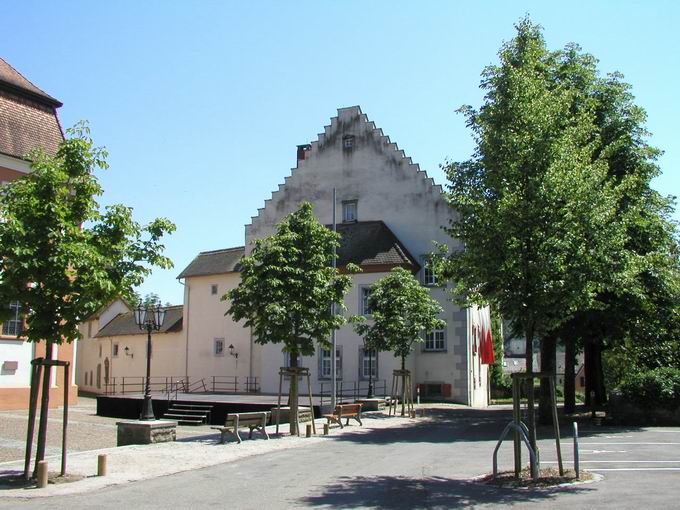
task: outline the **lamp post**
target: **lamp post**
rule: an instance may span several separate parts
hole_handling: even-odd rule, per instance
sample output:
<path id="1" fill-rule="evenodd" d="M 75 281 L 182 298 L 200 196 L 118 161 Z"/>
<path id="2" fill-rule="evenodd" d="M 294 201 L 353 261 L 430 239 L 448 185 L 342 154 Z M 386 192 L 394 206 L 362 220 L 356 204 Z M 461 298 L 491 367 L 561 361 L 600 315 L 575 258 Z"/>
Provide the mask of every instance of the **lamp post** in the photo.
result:
<path id="1" fill-rule="evenodd" d="M 162 309 L 160 303 L 156 305 L 150 304 L 145 306 L 141 304 L 134 310 L 134 319 L 140 330 L 146 330 L 147 334 L 147 351 L 146 378 L 142 411 L 140 419 L 146 421 L 155 419 L 150 391 L 151 343 L 151 335 L 152 331 L 159 331 L 163 324 L 165 318 L 166 310 Z"/>

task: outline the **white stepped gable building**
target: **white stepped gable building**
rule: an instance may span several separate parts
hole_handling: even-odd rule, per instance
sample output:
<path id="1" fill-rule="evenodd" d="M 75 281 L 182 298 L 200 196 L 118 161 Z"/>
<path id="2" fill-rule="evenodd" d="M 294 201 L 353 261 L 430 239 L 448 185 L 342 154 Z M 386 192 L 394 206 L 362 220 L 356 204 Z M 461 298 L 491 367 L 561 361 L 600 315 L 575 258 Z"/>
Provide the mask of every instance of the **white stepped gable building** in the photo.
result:
<path id="1" fill-rule="evenodd" d="M 339 231 L 343 236 L 339 266 L 351 262 L 358 264 L 364 272 L 353 276 L 353 286 L 344 300 L 349 313 L 365 313 L 365 297 L 372 283 L 384 276 L 395 266 L 403 266 L 417 273 L 424 285 L 430 285 L 433 295 L 445 309 L 442 315 L 447 325 L 444 330 L 434 332 L 407 360 L 407 368 L 411 370 L 413 382 L 432 395 L 479 407 L 487 403 L 486 368 L 476 362 L 472 347 L 473 313 L 451 303 L 444 287 L 437 286 L 435 276 L 422 267 L 422 257 L 434 250 L 433 241 L 447 243 L 453 250 L 462 248 L 440 228 L 449 224 L 452 214 L 440 187 L 376 127 L 358 107 L 341 108 L 317 140 L 299 149 L 297 167 L 246 227 L 246 253 L 250 250 L 254 239 L 274 234 L 276 224 L 305 201 L 313 202 L 316 218 L 325 225 L 332 222 L 332 191 L 336 189 Z M 362 340 L 348 324 L 337 332 L 339 377 L 349 382 L 364 378 Z M 264 391 L 275 391 L 278 384 L 278 368 L 285 361 L 279 345 L 255 346 L 257 354 L 254 358 Z M 302 364 L 309 367 L 315 384 L 327 378 L 330 369 L 322 351 L 315 359 L 303 358 Z M 390 353 L 379 353 L 377 376 L 390 382 L 392 370 L 399 367 L 399 360 Z"/>
<path id="2" fill-rule="evenodd" d="M 262 392 L 278 392 L 279 368 L 287 363 L 280 344 L 260 345 L 254 342 L 250 331 L 224 314 L 228 306 L 220 297 L 240 283 L 239 260 L 252 249 L 254 240 L 275 233 L 276 225 L 304 201 L 313 202 L 316 219 L 329 226 L 332 222 L 332 195 L 336 188 L 338 231 L 342 236 L 338 262 L 340 268 L 351 262 L 363 268 L 361 273 L 352 275 L 353 286 L 344 299 L 348 314 L 368 314 L 366 298 L 372 284 L 395 267 L 404 267 L 418 276 L 444 308 L 441 318 L 446 321 L 446 328 L 429 334 L 407 359 L 407 368 L 411 370 L 413 383 L 420 386 L 422 397 L 434 397 L 476 406 L 487 405 L 487 367 L 480 364 L 473 343 L 473 331 L 488 314 L 488 309 L 461 309 L 450 301 L 445 285 L 439 285 L 435 275 L 423 266 L 423 257 L 434 250 L 433 241 L 448 244 L 451 249 L 460 249 L 461 245 L 450 239 L 441 227 L 448 225 L 453 213 L 446 202 L 441 189 L 362 113 L 359 107 L 341 108 L 316 141 L 298 148 L 297 166 L 245 229 L 245 247 L 200 253 L 179 276 L 185 286 L 182 332 L 184 343 L 175 355 L 184 362 L 186 374 L 190 379 L 234 375 L 244 382 L 247 377 L 257 378 Z M 349 324 L 337 331 L 338 376 L 345 384 L 360 383 L 365 388 L 371 366 L 363 351 L 363 342 Z M 330 352 L 321 350 L 314 357 L 302 357 L 302 365 L 310 368 L 314 393 L 330 387 Z M 388 352 L 381 352 L 373 362 L 374 379 L 386 380 L 389 391 L 393 369 L 399 368 L 400 360 Z M 155 374 L 164 372 L 156 366 Z"/>

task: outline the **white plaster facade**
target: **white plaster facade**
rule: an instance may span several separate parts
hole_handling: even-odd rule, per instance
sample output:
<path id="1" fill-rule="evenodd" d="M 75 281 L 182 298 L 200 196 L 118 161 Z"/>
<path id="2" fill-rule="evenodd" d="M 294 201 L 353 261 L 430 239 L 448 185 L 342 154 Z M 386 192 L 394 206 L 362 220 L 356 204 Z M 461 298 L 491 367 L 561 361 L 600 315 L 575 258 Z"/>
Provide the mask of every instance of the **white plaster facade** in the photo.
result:
<path id="1" fill-rule="evenodd" d="M 452 215 L 439 186 L 376 127 L 358 107 L 340 108 L 337 115 L 306 151 L 304 157 L 246 227 L 245 248 L 248 253 L 254 240 L 274 233 L 276 224 L 306 201 L 313 202 L 315 215 L 321 223 L 331 224 L 333 215 L 333 189 L 336 189 L 336 214 L 341 222 L 343 202 L 356 201 L 357 221 L 382 220 L 415 258 L 434 251 L 434 241 L 447 244 L 453 249 L 460 249 L 461 245 L 453 241 L 441 228 L 449 223 Z M 432 294 L 444 308 L 441 318 L 446 320 L 445 349 L 429 353 L 419 345 L 407 361 L 415 385 L 450 385 L 450 399 L 475 406 L 487 405 L 487 367 L 474 362 L 471 345 L 473 325 L 468 310 L 461 309 L 450 301 L 445 288 L 432 287 Z M 348 325 L 337 333 L 337 342 L 342 351 L 342 378 L 356 381 L 359 370 L 359 351 L 363 342 Z M 280 345 L 257 346 L 262 364 L 256 370 L 261 376 L 263 391 L 276 391 L 278 386 L 278 368 L 284 362 Z M 362 285 L 369 285 L 386 273 L 365 273 L 353 276 L 353 285 L 344 302 L 350 314 L 359 313 L 359 290 Z M 390 353 L 379 353 L 378 378 L 391 382 L 391 372 L 399 363 Z M 303 358 L 303 365 L 310 367 L 315 390 L 319 389 L 318 360 L 317 356 L 313 359 Z"/>

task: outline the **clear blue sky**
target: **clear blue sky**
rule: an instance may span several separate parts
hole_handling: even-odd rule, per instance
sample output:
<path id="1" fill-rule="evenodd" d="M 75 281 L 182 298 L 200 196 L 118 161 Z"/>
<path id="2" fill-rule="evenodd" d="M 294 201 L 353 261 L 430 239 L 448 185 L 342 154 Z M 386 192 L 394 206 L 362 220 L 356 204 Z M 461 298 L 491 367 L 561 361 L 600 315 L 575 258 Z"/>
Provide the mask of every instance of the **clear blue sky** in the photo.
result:
<path id="1" fill-rule="evenodd" d="M 680 2 L 545 2 L 483 2 L 315 1 L 311 2 L 145 1 L 55 1 L 0 0 L 0 55 L 41 88 L 64 103 L 59 116 L 65 128 L 82 119 L 89 120 L 96 143 L 109 148 L 111 168 L 100 176 L 106 191 L 103 204 L 121 202 L 133 207 L 139 222 L 165 215 L 177 224 L 178 230 L 167 242 L 167 254 L 176 262 L 173 271 L 156 271 L 141 288 L 141 293 L 157 292 L 165 302 L 182 303 L 182 286 L 174 279 L 198 252 L 244 244 L 244 226 L 295 165 L 295 145 L 313 141 L 339 107 L 357 105 L 439 183 L 444 181 L 439 165 L 447 159 L 465 160 L 474 148 L 462 117 L 453 111 L 462 104 L 480 105 L 479 78 L 484 65 L 494 62 L 501 43 L 513 37 L 513 24 L 526 13 L 543 26 L 549 47 L 555 49 L 575 41 L 599 59 L 601 72 L 621 71 L 632 86 L 638 103 L 648 111 L 652 143 L 666 152 L 660 161 L 663 174 L 654 184 L 663 193 L 680 195 L 678 132 L 680 65 Z"/>

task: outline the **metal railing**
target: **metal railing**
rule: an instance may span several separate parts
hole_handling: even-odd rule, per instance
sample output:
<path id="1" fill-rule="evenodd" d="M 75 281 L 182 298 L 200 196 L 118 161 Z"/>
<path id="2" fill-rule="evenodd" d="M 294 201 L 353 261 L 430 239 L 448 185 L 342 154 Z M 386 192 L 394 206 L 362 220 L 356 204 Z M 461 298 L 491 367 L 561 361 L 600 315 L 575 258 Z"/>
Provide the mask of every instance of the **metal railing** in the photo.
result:
<path id="1" fill-rule="evenodd" d="M 353 402 L 361 398 L 366 398 L 368 391 L 368 381 L 345 381 L 337 380 L 336 396 L 338 405 L 348 401 Z M 325 400 L 326 404 L 330 404 L 331 398 L 331 381 L 324 381 L 320 383 L 320 405 L 323 406 Z M 387 383 L 385 379 L 373 380 L 373 392 L 375 397 L 384 398 L 387 396 Z"/>
<path id="2" fill-rule="evenodd" d="M 152 393 L 163 393 L 170 399 L 170 394 L 185 393 L 207 393 L 211 392 L 218 393 L 222 392 L 235 393 L 245 392 L 250 393 L 256 393 L 260 391 L 259 377 L 247 377 L 239 379 L 238 376 L 213 376 L 207 380 L 203 378 L 191 378 L 183 376 L 151 376 L 149 380 L 150 389 Z M 126 376 L 110 378 L 104 385 L 104 394 L 111 395 L 140 394 L 144 392 L 146 379 L 142 376 Z"/>

